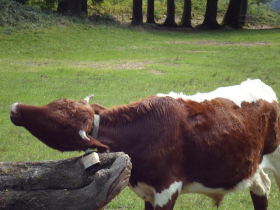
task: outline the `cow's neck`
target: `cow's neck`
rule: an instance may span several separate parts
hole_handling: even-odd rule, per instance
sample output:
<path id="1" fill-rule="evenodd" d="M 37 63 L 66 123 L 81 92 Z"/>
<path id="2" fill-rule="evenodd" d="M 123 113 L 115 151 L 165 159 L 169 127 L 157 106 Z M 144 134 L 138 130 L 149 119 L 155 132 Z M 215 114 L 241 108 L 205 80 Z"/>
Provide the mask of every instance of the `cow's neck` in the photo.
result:
<path id="1" fill-rule="evenodd" d="M 126 106 L 122 106 L 107 110 L 100 113 L 100 122 L 98 134 L 98 140 L 105 144 L 109 146 L 112 152 L 122 151 L 124 152 L 133 151 L 136 145 L 133 140 L 137 136 L 138 140 L 140 135 L 141 137 L 144 131 L 141 128 L 147 116 L 150 111 L 150 109 L 142 103 L 137 102 Z"/>

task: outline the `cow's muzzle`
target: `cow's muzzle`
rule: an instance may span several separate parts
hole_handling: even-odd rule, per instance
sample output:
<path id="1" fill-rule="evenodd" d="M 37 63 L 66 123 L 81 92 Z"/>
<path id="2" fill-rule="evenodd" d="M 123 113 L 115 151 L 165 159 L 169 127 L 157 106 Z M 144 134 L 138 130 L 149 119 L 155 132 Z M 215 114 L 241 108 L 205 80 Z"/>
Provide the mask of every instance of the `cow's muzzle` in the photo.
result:
<path id="1" fill-rule="evenodd" d="M 20 112 L 19 113 L 18 107 L 19 103 L 14 103 L 11 107 L 10 118 L 13 124 L 15 124 L 17 126 L 22 126 L 23 124 Z"/>

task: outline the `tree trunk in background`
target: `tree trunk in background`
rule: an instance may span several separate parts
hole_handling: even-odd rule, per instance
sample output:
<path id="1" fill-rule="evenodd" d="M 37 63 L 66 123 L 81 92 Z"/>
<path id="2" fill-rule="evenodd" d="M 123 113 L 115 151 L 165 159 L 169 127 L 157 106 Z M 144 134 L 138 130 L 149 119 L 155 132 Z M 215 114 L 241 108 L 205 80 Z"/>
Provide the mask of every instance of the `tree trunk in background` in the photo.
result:
<path id="1" fill-rule="evenodd" d="M 49 9 L 53 9 L 55 4 L 55 0 L 45 0 L 46 4 L 46 7 Z"/>
<path id="2" fill-rule="evenodd" d="M 229 5 L 223 20 L 223 24 L 229 26 L 236 28 L 238 28 L 238 16 L 240 8 L 240 4 L 242 0 L 230 0 Z"/>
<path id="3" fill-rule="evenodd" d="M 223 24 L 234 28 L 241 28 L 245 23 L 247 12 L 248 1 L 246 0 L 230 0 L 229 6 L 223 20 Z"/>
<path id="4" fill-rule="evenodd" d="M 192 27 L 191 24 L 191 9 L 192 5 L 191 2 L 192 4 L 191 0 L 184 0 L 184 4 L 183 13 L 181 21 L 181 27 Z"/>
<path id="5" fill-rule="evenodd" d="M 164 23 L 164 26 L 172 27 L 176 27 L 177 25 L 175 21 L 175 0 L 167 0 L 167 15 L 166 19 Z"/>
<path id="6" fill-rule="evenodd" d="M 57 11 L 62 14 L 77 15 L 86 15 L 88 14 L 87 7 L 87 0 L 59 0 L 58 2 L 58 6 Z"/>
<path id="7" fill-rule="evenodd" d="M 155 23 L 154 16 L 154 0 L 147 0 L 147 23 Z"/>
<path id="8" fill-rule="evenodd" d="M 133 0 L 133 9 L 132 20 L 131 24 L 134 25 L 139 25 L 143 24 L 143 20 L 142 7 L 142 0 Z"/>
<path id="9" fill-rule="evenodd" d="M 204 20 L 201 27 L 203 28 L 210 29 L 215 29 L 219 28 L 219 25 L 217 21 L 217 12 L 218 0 L 207 0 L 207 2 L 205 16 Z"/>
<path id="10" fill-rule="evenodd" d="M 241 2 L 241 6 L 239 16 L 239 23 L 240 27 L 244 26 L 246 21 L 247 15 L 248 4 L 248 0 L 242 0 Z"/>
<path id="11" fill-rule="evenodd" d="M 20 162 L 16 163 L 8 162 L 0 162 L 0 210 L 40 210 L 44 209 L 53 210 L 86 210 L 99 209 L 103 207 L 117 195 L 128 183 L 130 175 L 131 165 L 130 158 L 125 153 L 104 153 L 99 155 L 100 163 L 93 165 L 86 169 L 83 161 L 83 157 L 73 158 L 64 160 L 35 162 Z"/>
<path id="12" fill-rule="evenodd" d="M 14 1 L 18 2 L 22 4 L 24 4 L 28 1 L 26 0 L 16 0 Z"/>

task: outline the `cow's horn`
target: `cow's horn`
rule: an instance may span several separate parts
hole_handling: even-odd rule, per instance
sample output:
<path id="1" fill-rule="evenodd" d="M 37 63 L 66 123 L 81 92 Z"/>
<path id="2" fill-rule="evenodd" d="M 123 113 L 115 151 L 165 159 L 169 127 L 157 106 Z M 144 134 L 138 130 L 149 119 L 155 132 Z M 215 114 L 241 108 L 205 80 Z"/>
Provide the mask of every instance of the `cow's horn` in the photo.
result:
<path id="1" fill-rule="evenodd" d="M 84 130 L 80 130 L 79 133 L 80 137 L 85 140 L 90 141 L 90 138 L 89 138 Z"/>
<path id="2" fill-rule="evenodd" d="M 90 95 L 85 97 L 84 100 L 88 102 L 86 103 L 89 103 L 90 99 L 93 98 L 94 94 L 92 94 Z"/>

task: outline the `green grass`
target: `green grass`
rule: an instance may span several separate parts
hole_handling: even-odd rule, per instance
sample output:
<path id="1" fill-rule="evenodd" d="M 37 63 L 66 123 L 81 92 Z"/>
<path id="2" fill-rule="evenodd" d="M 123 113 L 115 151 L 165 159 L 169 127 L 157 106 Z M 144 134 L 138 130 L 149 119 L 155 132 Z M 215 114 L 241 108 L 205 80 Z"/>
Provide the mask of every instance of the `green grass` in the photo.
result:
<path id="1" fill-rule="evenodd" d="M 0 161 L 26 161 L 45 160 L 66 158 L 79 155 L 79 152 L 67 153 L 61 153 L 49 148 L 30 135 L 27 131 L 22 128 L 13 126 L 9 119 L 10 105 L 17 101 L 37 105 L 45 104 L 55 99 L 60 98 L 79 99 L 94 92 L 94 102 L 107 106 L 111 106 L 125 103 L 160 92 L 181 91 L 190 94 L 212 90 L 220 86 L 236 84 L 249 78 L 259 78 L 271 85 L 279 96 L 280 92 L 280 47 L 279 30 L 240 30 L 210 31 L 171 31 L 142 28 L 135 28 L 106 25 L 91 25 L 68 24 L 45 28 L 38 27 L 28 30 L 18 30 L 0 26 Z M 199 195 L 189 194 L 181 197 L 177 202 L 176 209 L 216 209 L 211 203 L 210 199 Z M 109 205 L 107 209 L 143 209 L 143 203 L 130 190 L 126 189 Z M 220 209 L 253 209 L 248 191 L 237 192 L 225 197 Z M 279 193 L 274 183 L 270 199 L 270 209 L 280 209 Z"/>

